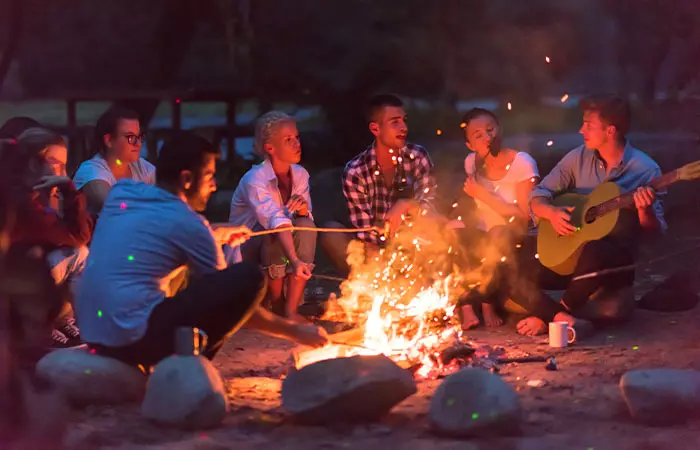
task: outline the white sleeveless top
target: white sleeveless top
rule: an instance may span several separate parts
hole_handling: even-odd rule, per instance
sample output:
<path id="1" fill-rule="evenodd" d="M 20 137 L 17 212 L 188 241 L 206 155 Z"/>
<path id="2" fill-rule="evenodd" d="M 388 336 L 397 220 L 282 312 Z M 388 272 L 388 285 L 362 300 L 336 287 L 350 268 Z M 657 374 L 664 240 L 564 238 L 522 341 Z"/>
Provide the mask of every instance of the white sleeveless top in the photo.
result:
<path id="1" fill-rule="evenodd" d="M 535 177 L 539 177 L 537 165 L 535 161 L 528 153 L 522 152 L 518 152 L 512 162 L 505 175 L 500 180 L 492 180 L 480 175 L 475 176 L 476 181 L 482 186 L 499 197 L 507 203 L 512 203 L 517 199 L 516 188 L 517 184 Z M 488 205 L 475 198 L 477 208 L 476 215 L 478 221 L 477 228 L 486 232 L 495 226 L 507 224 L 507 219 L 501 216 Z M 475 153 L 470 153 L 465 160 L 465 171 L 468 176 L 472 176 L 477 172 L 475 166 Z M 528 234 L 533 234 L 536 230 L 531 222 L 528 230 Z"/>

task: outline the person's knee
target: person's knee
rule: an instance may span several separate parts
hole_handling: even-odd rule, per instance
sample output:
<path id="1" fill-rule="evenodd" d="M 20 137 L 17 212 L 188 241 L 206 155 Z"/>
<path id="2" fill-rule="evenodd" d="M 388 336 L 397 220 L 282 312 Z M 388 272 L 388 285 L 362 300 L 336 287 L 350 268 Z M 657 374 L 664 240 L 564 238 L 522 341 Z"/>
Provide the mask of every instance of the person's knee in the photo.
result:
<path id="1" fill-rule="evenodd" d="M 321 246 L 326 253 L 336 253 L 341 252 L 345 253 L 347 245 L 349 241 L 349 234 L 335 233 L 319 233 L 319 242 Z M 330 221 L 323 224 L 323 228 L 338 228 L 343 229 L 347 228 L 341 223 L 334 221 Z"/>
<path id="2" fill-rule="evenodd" d="M 616 289 L 602 288 L 595 292 L 587 303 L 581 309 L 576 315 L 588 320 L 601 322 L 614 323 L 625 321 L 631 318 L 634 311 L 635 305 L 634 293 L 631 287 L 625 287 Z"/>
<path id="3" fill-rule="evenodd" d="M 314 222 L 311 218 L 307 217 L 297 217 L 294 221 L 294 226 L 299 227 L 303 227 L 316 228 L 316 226 Z"/>

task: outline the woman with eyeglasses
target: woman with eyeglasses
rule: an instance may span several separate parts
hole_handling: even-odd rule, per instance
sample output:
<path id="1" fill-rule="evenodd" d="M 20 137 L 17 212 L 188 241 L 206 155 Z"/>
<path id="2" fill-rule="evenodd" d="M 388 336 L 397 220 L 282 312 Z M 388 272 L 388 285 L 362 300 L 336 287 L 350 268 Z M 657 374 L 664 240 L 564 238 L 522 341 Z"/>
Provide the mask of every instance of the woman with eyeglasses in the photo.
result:
<path id="1" fill-rule="evenodd" d="M 74 176 L 74 182 L 77 188 L 83 192 L 87 199 L 88 211 L 96 216 L 101 210 L 104 202 L 112 186 L 118 181 L 125 178 L 150 184 L 155 184 L 155 166 L 139 156 L 144 139 L 144 135 L 141 131 L 138 115 L 133 111 L 118 107 L 111 107 L 97 121 L 94 137 L 97 152 L 95 156 L 81 164 Z"/>

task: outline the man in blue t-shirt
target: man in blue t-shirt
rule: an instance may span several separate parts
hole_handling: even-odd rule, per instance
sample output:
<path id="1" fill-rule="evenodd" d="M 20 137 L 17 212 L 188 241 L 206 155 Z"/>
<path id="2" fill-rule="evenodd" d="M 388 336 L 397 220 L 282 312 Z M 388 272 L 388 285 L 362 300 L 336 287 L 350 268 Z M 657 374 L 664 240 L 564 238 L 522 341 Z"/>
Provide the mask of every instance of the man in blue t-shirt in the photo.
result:
<path id="1" fill-rule="evenodd" d="M 265 280 L 257 266 L 243 263 L 227 267 L 221 249 L 222 244 L 237 246 L 248 239 L 250 232 L 247 227 L 218 226 L 213 229 L 197 212 L 204 209 L 210 196 L 216 189 L 215 175 L 217 151 L 207 140 L 190 133 L 183 133 L 162 147 L 157 162 L 157 182 L 155 186 L 127 180 L 120 181 L 110 191 L 93 236 L 90 256 L 80 284 L 76 301 L 77 318 L 85 341 L 99 353 L 137 365 L 151 366 L 174 351 L 175 330 L 180 327 L 196 327 L 206 332 L 209 339 L 203 355 L 211 359 L 226 339 L 245 323 L 264 332 L 312 346 L 323 346 L 328 340 L 323 330 L 314 326 L 294 323 L 273 315 L 258 306 L 265 292 Z M 186 268 L 188 277 L 186 289 L 173 288 Z"/>

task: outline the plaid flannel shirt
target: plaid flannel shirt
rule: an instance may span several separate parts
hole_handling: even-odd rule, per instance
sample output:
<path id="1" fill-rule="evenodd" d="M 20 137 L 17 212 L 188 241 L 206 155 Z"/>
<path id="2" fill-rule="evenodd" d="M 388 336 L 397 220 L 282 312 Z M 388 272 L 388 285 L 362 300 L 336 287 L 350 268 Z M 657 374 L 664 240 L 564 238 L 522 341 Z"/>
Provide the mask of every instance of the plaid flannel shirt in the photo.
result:
<path id="1" fill-rule="evenodd" d="M 397 151 L 395 163 L 398 165 L 392 186 L 387 186 L 381 173 L 376 154 L 376 149 L 374 143 L 364 151 L 348 162 L 343 172 L 343 190 L 347 203 L 351 224 L 358 229 L 372 226 L 379 220 L 384 220 L 387 213 L 393 207 L 397 200 L 396 186 L 402 181 L 407 182 L 411 185 L 414 193 L 414 199 L 431 208 L 437 185 L 432 173 L 433 165 L 426 150 L 419 145 L 409 144 Z M 360 240 L 380 245 L 379 234 L 375 232 L 361 232 L 356 235 Z"/>

